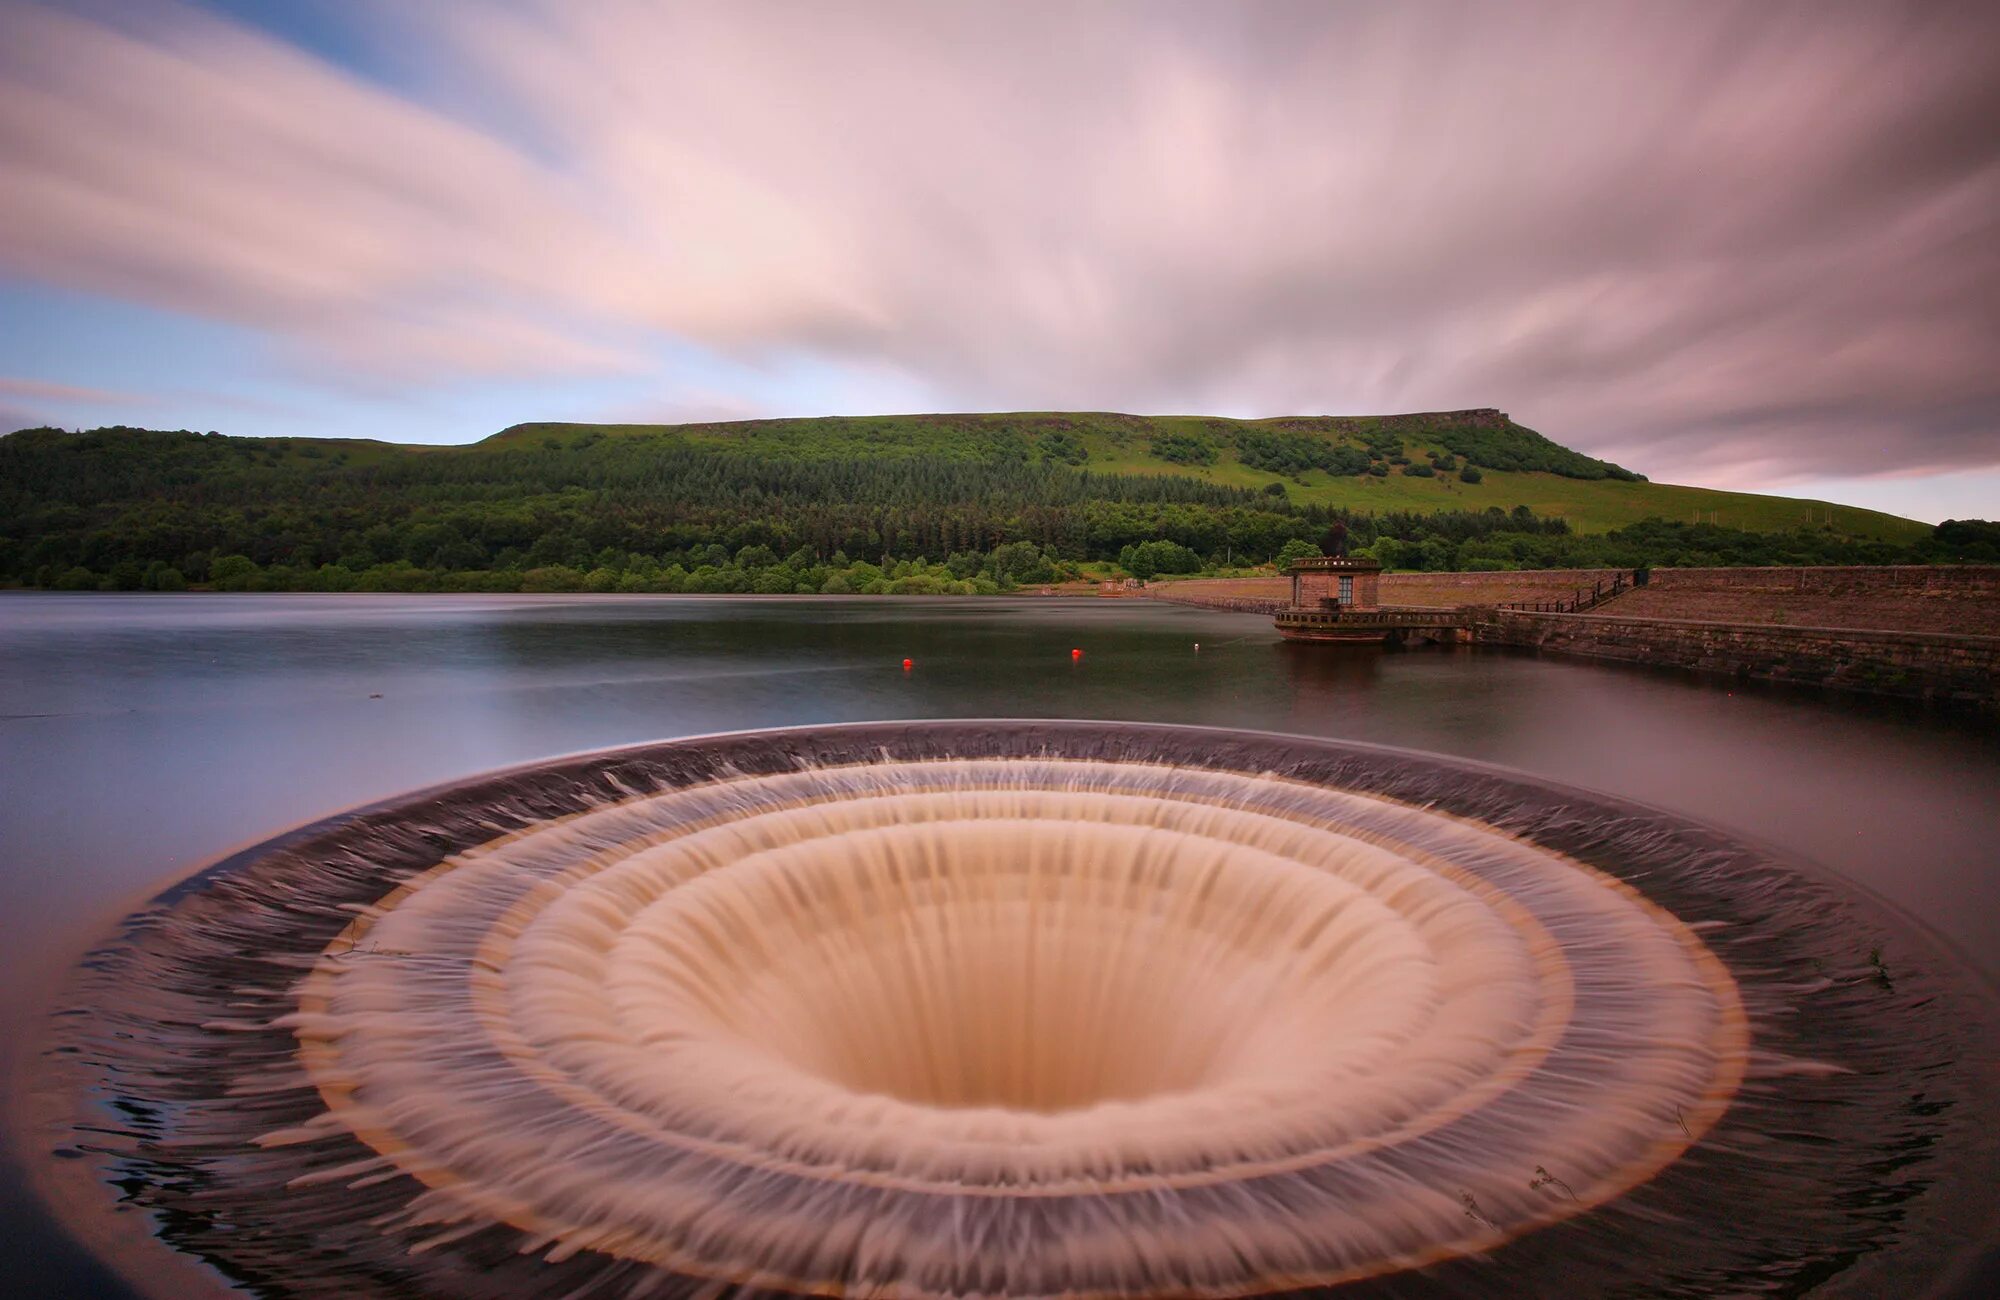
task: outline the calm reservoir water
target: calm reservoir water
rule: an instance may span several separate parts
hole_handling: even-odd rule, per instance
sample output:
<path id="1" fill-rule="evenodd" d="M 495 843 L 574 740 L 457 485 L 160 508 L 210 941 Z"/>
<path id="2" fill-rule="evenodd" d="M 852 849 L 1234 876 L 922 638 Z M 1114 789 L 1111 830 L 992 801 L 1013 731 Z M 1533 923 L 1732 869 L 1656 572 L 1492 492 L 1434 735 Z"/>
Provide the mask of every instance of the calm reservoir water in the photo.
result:
<path id="1" fill-rule="evenodd" d="M 1180 722 L 1350 738 L 1465 756 L 1659 805 L 1778 845 L 1876 891 L 1955 943 L 1989 976 L 2000 972 L 2000 744 L 1991 725 L 1892 707 L 1693 682 L 1674 676 L 1468 649 L 1396 653 L 1285 646 L 1263 619 L 1136 601 L 8 594 L 0 599 L 0 1055 L 10 1068 L 37 1006 L 82 944 L 151 889 L 233 848 L 330 812 L 427 784 L 566 751 L 721 730 L 895 717 L 1058 716 Z M 56 1269 L 61 1250 L 12 1178 L 0 1182 L 0 1278 L 67 1277 L 63 1293 L 93 1289 L 81 1261 Z"/>

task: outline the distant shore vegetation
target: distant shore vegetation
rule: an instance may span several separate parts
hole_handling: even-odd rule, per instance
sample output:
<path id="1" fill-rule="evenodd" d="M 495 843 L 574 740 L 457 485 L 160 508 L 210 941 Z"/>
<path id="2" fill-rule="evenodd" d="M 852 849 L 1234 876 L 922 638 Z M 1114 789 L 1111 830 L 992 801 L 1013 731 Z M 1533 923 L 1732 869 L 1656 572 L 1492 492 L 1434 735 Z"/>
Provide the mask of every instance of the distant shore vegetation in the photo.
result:
<path id="1" fill-rule="evenodd" d="M 864 456 L 837 441 L 812 453 L 783 440 L 726 445 L 674 437 L 500 437 L 470 448 L 418 449 L 117 428 L 80 433 L 32 429 L 0 438 L 0 583 L 58 590 L 213 590 L 988 595 L 1082 578 L 1161 577 L 1246 571 L 1305 555 L 1335 519 L 1347 524 L 1350 546 L 1395 570 L 1969 562 L 2000 562 L 2000 525 L 1958 520 L 1900 541 L 1849 534 L 1830 522 L 1768 532 L 1656 518 L 1593 534 L 1527 507 L 1364 511 L 1297 499 L 1280 481 L 1253 489 L 1168 473 L 1098 473 L 1077 463 L 1081 437 L 1037 438 L 1038 454 L 917 445 Z M 1313 451 L 1297 429 L 1274 428 L 1238 437 L 1246 458 L 1292 468 Z M 1158 451 L 1199 463 L 1210 435 L 1171 430 L 1157 434 Z M 1450 451 L 1407 459 L 1397 472 L 1461 476 L 1470 466 Z M 1400 443 L 1371 428 L 1373 466 L 1401 459 Z M 1455 440 L 1488 463 L 1501 457 L 1474 430 Z"/>

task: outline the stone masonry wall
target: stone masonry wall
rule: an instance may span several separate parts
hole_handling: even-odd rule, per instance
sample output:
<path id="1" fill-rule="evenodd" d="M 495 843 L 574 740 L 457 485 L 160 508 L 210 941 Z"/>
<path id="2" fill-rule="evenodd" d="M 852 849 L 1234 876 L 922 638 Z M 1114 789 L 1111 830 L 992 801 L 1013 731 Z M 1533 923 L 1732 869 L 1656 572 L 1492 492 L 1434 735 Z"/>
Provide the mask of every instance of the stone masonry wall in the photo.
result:
<path id="1" fill-rule="evenodd" d="M 1381 601 L 1392 606 L 1454 608 L 1467 605 L 1491 605 L 1508 602 L 1565 600 L 1601 581 L 1607 582 L 1623 571 L 1611 569 L 1564 569 L 1487 572 L 1400 572 L 1382 575 Z"/>
<path id="2" fill-rule="evenodd" d="M 1656 569 L 1647 584 L 1600 606 L 1596 612 L 1627 617 L 1933 632 L 1967 635 L 2000 636 L 2000 566 L 1903 566 L 1873 567 Z"/>
<path id="3" fill-rule="evenodd" d="M 1377 596 L 1381 605 L 1454 608 L 1470 604 L 1488 605 L 1511 601 L 1567 599 L 1579 588 L 1588 588 L 1601 579 L 1608 581 L 1618 569 L 1568 569 L 1462 573 L 1402 572 L 1381 574 Z M 1290 578 L 1259 578 L 1178 580 L 1148 584 L 1145 594 L 1172 601 L 1231 609 L 1242 601 L 1288 603 L 1290 594 Z"/>
<path id="4" fill-rule="evenodd" d="M 1291 580 L 1287 577 L 1266 579 L 1228 579 L 1157 581 L 1145 584 L 1140 595 L 1165 602 L 1244 613 L 1273 614 L 1290 607 Z"/>
<path id="5" fill-rule="evenodd" d="M 1614 613 L 1542 614 L 1500 612 L 1479 621 L 1473 632 L 1478 643 L 1532 647 L 1542 651 L 1768 681 L 1816 685 L 1841 690 L 1971 704 L 1990 710 L 2000 707 L 2000 637 L 1631 618 Z"/>
<path id="6" fill-rule="evenodd" d="M 1650 585 L 1665 588 L 1748 590 L 1780 592 L 1800 590 L 1863 593 L 1933 590 L 2000 597 L 2000 565 L 1906 565 L 1902 566 L 1853 566 L 1658 568 L 1651 571 Z"/>
<path id="7" fill-rule="evenodd" d="M 1637 618 L 1937 632 L 1970 635 L 2000 635 L 2000 566 L 1857 566 L 1853 567 L 1654 569 L 1646 588 L 1634 588 L 1594 611 Z M 1380 603 L 1393 607 L 1445 608 L 1565 599 L 1623 571 L 1608 568 L 1454 573 L 1400 572 L 1381 575 Z M 1289 598 L 1289 578 L 1187 580 L 1150 584 L 1145 594 L 1220 608 L 1260 609 L 1284 604 Z"/>

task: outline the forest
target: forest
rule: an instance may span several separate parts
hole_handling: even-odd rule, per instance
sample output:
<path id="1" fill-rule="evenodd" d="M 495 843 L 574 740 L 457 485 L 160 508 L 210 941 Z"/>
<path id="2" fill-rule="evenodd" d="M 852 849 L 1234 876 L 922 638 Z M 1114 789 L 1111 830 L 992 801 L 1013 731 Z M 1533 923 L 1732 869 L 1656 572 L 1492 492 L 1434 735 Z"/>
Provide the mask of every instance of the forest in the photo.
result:
<path id="1" fill-rule="evenodd" d="M 670 435 L 501 438 L 467 448 L 407 449 L 379 443 L 235 438 L 192 432 L 110 428 L 77 433 L 35 428 L 0 438 L 0 583 L 63 590 L 543 591 L 987 594 L 1071 578 L 1233 572 L 1306 552 L 1336 518 L 1347 524 L 1351 544 L 1396 569 L 1489 569 L 1710 564 L 1852 564 L 2000 560 L 2000 527 L 1962 520 L 1911 544 L 1853 538 L 1824 525 L 1771 533 L 1653 519 L 1590 536 L 1527 508 L 1361 512 L 1294 500 L 1281 481 L 1254 490 L 1168 473 L 1100 473 L 1078 466 L 1061 436 L 1031 457 L 1003 446 L 939 450 L 916 445 L 889 455 L 710 442 Z M 1316 453 L 1281 430 L 1249 438 L 1249 455 L 1281 461 Z"/>

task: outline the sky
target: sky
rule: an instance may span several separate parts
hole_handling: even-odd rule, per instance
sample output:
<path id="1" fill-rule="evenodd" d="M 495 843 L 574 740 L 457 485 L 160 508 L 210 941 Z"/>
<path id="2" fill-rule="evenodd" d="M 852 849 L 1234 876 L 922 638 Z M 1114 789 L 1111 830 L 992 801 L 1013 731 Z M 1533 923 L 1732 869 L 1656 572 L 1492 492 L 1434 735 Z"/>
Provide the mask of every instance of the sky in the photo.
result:
<path id="1" fill-rule="evenodd" d="M 2000 7 L 1989 3 L 1208 3 L 646 3 L 611 0 L 0 1 L 0 427 L 127 425 L 462 443 L 527 420 L 647 421 L 952 410 L 1081 409 L 1250 416 L 1500 408 L 1558 441 L 1666 481 L 1820 497 L 1926 518 L 2000 516 Z"/>

